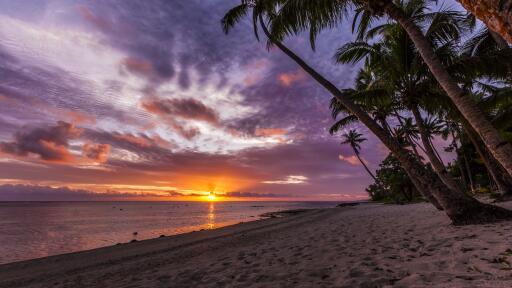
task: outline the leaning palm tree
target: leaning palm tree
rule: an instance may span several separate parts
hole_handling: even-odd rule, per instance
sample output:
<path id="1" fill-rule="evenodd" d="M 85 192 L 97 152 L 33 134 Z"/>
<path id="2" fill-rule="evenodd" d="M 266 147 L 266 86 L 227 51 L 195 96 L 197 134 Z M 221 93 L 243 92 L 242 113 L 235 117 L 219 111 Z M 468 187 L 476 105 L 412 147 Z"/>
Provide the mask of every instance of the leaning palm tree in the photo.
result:
<path id="1" fill-rule="evenodd" d="M 361 147 L 360 144 L 361 143 L 367 140 L 366 138 L 362 137 L 362 134 L 358 133 L 356 130 L 352 129 L 348 132 L 343 134 L 344 140 L 340 143 L 343 144 L 349 144 L 352 149 L 353 149 L 354 153 L 367 172 L 373 179 L 377 184 L 377 179 L 367 166 L 365 162 L 361 159 L 360 154 Z"/>
<path id="2" fill-rule="evenodd" d="M 342 105 L 347 110 L 356 117 L 374 133 L 391 151 L 395 151 L 395 155 L 402 161 L 404 166 L 408 172 L 411 180 L 426 199 L 432 203 L 437 209 L 443 209 L 440 203 L 433 195 L 431 190 L 440 195 L 446 195 L 446 197 L 450 197 L 446 187 L 441 183 L 435 175 L 430 175 L 428 171 L 419 163 L 390 135 L 358 105 L 350 98 L 350 91 L 343 91 L 338 89 L 334 84 L 324 77 L 296 54 L 271 35 L 263 18 L 266 17 L 270 20 L 275 13 L 268 5 L 268 1 L 248 1 L 242 0 L 242 4 L 231 9 L 222 20 L 222 24 L 223 28 L 226 33 L 252 9 L 254 31 L 257 39 L 258 37 L 258 23 L 265 34 L 269 42 L 277 47 L 286 55 L 294 61 L 306 72 L 337 99 Z M 457 219 L 467 221 L 466 217 L 462 217 L 456 216 L 465 214 L 462 209 L 452 209 L 450 214 L 455 223 L 464 222 Z"/>
<path id="3" fill-rule="evenodd" d="M 403 2 L 388 0 L 327 0 L 321 1 L 299 0 L 269 0 L 263 2 L 266 7 L 278 8 L 272 24 L 272 35 L 276 40 L 281 41 L 288 35 L 301 33 L 305 30 L 309 30 L 312 44 L 321 30 L 335 27 L 348 15 L 351 8 L 362 11 L 359 23 L 363 26 L 362 30 L 367 29 L 375 19 L 386 15 L 401 25 L 412 41 L 431 73 L 463 116 L 479 135 L 489 150 L 507 171 L 512 176 L 512 144 L 504 140 L 498 131 L 485 116 L 475 103 L 458 84 L 437 56 L 430 41 L 425 36 L 420 25 L 405 14 L 400 7 Z"/>
<path id="4" fill-rule="evenodd" d="M 502 208 L 481 203 L 465 194 L 450 190 L 431 172 L 422 165 L 415 156 L 401 146 L 396 140 L 362 109 L 333 84 L 287 47 L 268 30 L 267 25 L 273 26 L 276 13 L 275 5 L 268 1 L 262 0 L 242 0 L 242 4 L 233 8 L 225 15 L 222 21 L 223 28 L 226 33 L 252 9 L 253 25 L 257 36 L 258 24 L 262 29 L 270 44 L 275 46 L 295 62 L 307 73 L 335 97 L 349 111 L 355 116 L 392 151 L 408 174 L 417 189 L 436 207 L 444 209 L 454 224 L 461 225 L 465 224 L 480 223 L 512 218 L 512 212 Z"/>
<path id="5" fill-rule="evenodd" d="M 488 26 L 490 30 L 499 35 L 505 40 L 510 43 L 512 43 L 512 0 L 458 0 L 459 3 L 470 12 L 477 17 Z"/>
<path id="6" fill-rule="evenodd" d="M 381 88 L 389 92 L 385 95 L 390 95 L 412 112 L 426 154 L 439 178 L 452 190 L 460 190 L 458 183 L 450 176 L 431 140 L 434 128 L 436 128 L 435 121 L 425 121 L 421 115 L 419 99 L 431 85 L 428 70 L 421 58 L 416 51 L 412 42 L 400 25 L 393 22 L 378 26 L 381 36 L 379 40 L 370 42 L 360 41 L 347 43 L 336 52 L 336 60 L 342 64 L 358 62 L 364 60 L 365 63 L 377 78 L 375 82 L 380 83 Z M 450 57 L 449 49 L 452 38 L 458 39 L 458 32 L 453 35 L 445 35 L 441 40 L 439 36 L 449 29 L 456 29 L 453 24 L 457 22 L 458 13 L 450 11 L 441 11 L 433 17 L 425 17 L 426 8 L 422 2 L 405 2 L 403 9 L 408 17 L 422 24 L 426 31 L 425 35 L 436 49 L 439 55 Z M 360 33 L 360 38 L 372 40 L 372 30 L 365 33 Z"/>

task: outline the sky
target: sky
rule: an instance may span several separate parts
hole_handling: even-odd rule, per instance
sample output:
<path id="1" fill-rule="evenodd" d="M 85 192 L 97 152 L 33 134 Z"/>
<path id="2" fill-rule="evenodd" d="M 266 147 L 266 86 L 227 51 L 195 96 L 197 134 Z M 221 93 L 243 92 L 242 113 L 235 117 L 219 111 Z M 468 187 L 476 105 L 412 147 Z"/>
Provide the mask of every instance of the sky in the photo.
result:
<path id="1" fill-rule="evenodd" d="M 210 191 L 223 196 L 225 200 L 329 200 L 336 201 L 366 199 L 367 194 L 364 189 L 371 181 L 349 146 L 340 145 L 341 136 L 332 136 L 326 131 L 333 122 L 329 112 L 330 95 L 276 49 L 267 50 L 265 41 L 259 42 L 255 39 L 250 22 L 245 20 L 227 36 L 221 30 L 220 19 L 228 9 L 238 4 L 239 0 L 152 0 L 142 1 L 0 0 L 0 200 L 199 200 Z M 305 37 L 294 37 L 285 43 L 341 88 L 350 88 L 358 67 L 334 65 L 332 57 L 336 49 L 352 38 L 348 24 L 320 35 L 316 51 L 312 52 Z M 362 146 L 362 157 L 373 170 L 389 152 L 361 126 L 355 127 L 369 139 Z"/>

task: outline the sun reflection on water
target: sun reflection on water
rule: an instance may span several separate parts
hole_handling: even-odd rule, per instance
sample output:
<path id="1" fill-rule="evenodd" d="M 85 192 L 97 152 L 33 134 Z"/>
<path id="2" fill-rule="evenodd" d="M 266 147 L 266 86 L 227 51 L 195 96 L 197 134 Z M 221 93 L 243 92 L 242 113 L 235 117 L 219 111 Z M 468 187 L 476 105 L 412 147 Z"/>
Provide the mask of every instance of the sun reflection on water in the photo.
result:
<path id="1" fill-rule="evenodd" d="M 209 205 L 207 219 L 208 217 L 208 224 L 207 222 L 208 229 L 213 229 L 215 226 L 215 206 L 214 202 L 210 202 Z"/>

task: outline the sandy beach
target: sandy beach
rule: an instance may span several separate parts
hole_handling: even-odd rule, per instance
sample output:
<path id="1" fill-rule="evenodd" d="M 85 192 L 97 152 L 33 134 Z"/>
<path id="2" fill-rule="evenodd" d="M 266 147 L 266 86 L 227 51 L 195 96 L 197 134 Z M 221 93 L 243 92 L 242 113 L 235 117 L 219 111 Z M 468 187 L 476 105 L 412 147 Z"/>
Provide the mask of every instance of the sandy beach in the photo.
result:
<path id="1" fill-rule="evenodd" d="M 93 250 L 9 264 L 0 266 L 0 288 L 25 287 L 252 287 L 512 287 L 512 223 L 506 222 L 485 225 L 453 227 L 446 216 L 424 203 L 403 206 L 375 204 L 365 204 L 353 207 L 314 210 L 294 215 L 239 224 L 223 228 L 112 246 Z"/>

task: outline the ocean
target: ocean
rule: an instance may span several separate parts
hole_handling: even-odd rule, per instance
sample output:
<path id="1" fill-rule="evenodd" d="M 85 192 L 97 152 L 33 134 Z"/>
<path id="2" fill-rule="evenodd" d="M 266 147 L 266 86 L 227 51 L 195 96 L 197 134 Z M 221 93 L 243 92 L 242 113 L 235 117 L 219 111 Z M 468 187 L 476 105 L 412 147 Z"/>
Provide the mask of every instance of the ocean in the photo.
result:
<path id="1" fill-rule="evenodd" d="M 140 240 L 172 235 L 205 229 L 211 229 L 238 223 L 260 219 L 261 214 L 274 211 L 305 208 L 328 208 L 336 206 L 337 202 L 0 202 L 0 264 L 37 258 L 85 250 L 129 242 L 133 240 Z"/>

